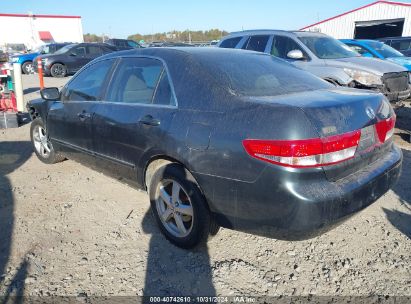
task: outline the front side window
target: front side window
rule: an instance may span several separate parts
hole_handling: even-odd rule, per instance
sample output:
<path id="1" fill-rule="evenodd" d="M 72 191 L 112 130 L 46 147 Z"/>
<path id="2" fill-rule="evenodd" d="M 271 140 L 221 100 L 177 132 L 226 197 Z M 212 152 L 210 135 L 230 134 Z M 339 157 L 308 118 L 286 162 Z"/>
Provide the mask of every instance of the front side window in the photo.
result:
<path id="1" fill-rule="evenodd" d="M 271 51 L 271 55 L 285 59 L 288 59 L 287 55 L 290 51 L 295 50 L 299 50 L 304 54 L 305 54 L 304 50 L 291 38 L 284 36 L 275 36 L 273 40 L 273 43 Z"/>
<path id="2" fill-rule="evenodd" d="M 69 83 L 62 93 L 62 101 L 94 101 L 99 100 L 106 78 L 109 72 L 114 60 L 112 59 L 97 62 L 81 72 Z"/>
<path id="3" fill-rule="evenodd" d="M 251 36 L 249 40 L 245 49 L 260 52 L 264 52 L 268 41 L 269 40 L 269 36 L 267 35 L 259 35 L 255 36 Z"/>
<path id="4" fill-rule="evenodd" d="M 223 41 L 220 45 L 221 48 L 235 48 L 242 38 L 243 37 L 237 37 L 233 38 L 230 38 Z"/>
<path id="5" fill-rule="evenodd" d="M 82 46 L 83 47 L 78 47 L 73 50 L 72 52 L 77 55 L 77 56 L 82 57 L 86 55 L 86 48 Z"/>
<path id="6" fill-rule="evenodd" d="M 145 104 L 151 104 L 156 87 L 163 70 L 163 65 L 161 61 L 155 59 L 145 58 L 123 58 L 118 65 L 107 93 L 106 100 L 113 102 Z"/>

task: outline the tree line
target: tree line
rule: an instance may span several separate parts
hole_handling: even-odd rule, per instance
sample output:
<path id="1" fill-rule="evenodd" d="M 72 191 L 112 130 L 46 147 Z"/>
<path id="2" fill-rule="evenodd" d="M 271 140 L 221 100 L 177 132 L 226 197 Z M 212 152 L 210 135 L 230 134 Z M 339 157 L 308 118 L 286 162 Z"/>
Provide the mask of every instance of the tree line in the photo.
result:
<path id="1" fill-rule="evenodd" d="M 172 31 L 159 33 L 149 34 L 145 35 L 137 33 L 129 36 L 127 38 L 135 41 L 139 41 L 143 40 L 147 42 L 158 41 L 180 41 L 187 42 L 191 40 L 192 42 L 201 41 L 206 41 L 219 40 L 224 36 L 228 34 L 228 32 L 223 30 L 215 29 L 211 29 L 204 31 L 189 31 L 191 30 L 179 31 L 174 30 Z M 88 33 L 83 35 L 85 42 L 102 42 L 108 39 L 108 37 L 101 35 L 101 36 L 94 34 Z"/>

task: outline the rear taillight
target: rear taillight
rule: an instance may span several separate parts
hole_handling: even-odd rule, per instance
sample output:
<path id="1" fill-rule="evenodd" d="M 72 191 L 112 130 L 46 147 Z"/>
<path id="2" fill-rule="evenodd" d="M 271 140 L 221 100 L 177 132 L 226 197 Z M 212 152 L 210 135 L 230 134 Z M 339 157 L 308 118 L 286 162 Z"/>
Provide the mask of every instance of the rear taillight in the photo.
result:
<path id="1" fill-rule="evenodd" d="M 339 163 L 354 157 L 362 135 L 361 129 L 347 133 L 323 138 L 319 138 L 299 140 L 265 140 L 247 139 L 243 141 L 243 145 L 247 153 L 251 156 L 258 159 L 283 166 L 298 168 L 311 167 L 321 167 Z M 382 144 L 390 138 L 394 134 L 395 116 L 390 117 L 392 118 L 380 121 L 374 126 L 380 143 L 372 142 L 373 146 Z"/>
<path id="2" fill-rule="evenodd" d="M 393 116 L 385 120 L 379 121 L 375 126 L 379 141 L 383 143 L 392 137 L 394 133 L 394 129 L 396 120 L 396 116 L 394 114 Z"/>
<path id="3" fill-rule="evenodd" d="M 295 167 L 314 167 L 325 166 L 338 163 L 353 157 L 359 142 L 361 134 L 360 130 L 339 135 L 323 138 L 319 138 L 300 140 L 260 140 L 248 139 L 243 141 L 244 147 L 248 154 L 255 158 L 284 166 Z"/>

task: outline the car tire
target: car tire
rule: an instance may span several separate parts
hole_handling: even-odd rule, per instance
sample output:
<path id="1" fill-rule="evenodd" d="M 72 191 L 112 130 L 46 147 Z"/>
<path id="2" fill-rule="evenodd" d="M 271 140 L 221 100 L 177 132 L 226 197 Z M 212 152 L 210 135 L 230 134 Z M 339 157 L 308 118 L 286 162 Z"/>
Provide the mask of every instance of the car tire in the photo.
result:
<path id="1" fill-rule="evenodd" d="M 48 164 L 52 164 L 64 161 L 65 157 L 55 151 L 50 141 L 49 141 L 47 132 L 43 122 L 40 118 L 36 118 L 31 124 L 30 131 L 31 140 L 35 153 L 40 160 L 44 163 Z"/>
<path id="2" fill-rule="evenodd" d="M 170 242 L 179 247 L 186 249 L 190 249 L 206 243 L 209 235 L 212 228 L 216 226 L 209 210 L 205 199 L 198 185 L 190 173 L 180 165 L 175 163 L 171 163 L 160 167 L 152 176 L 148 190 L 149 194 L 152 212 L 161 231 Z"/>
<path id="3" fill-rule="evenodd" d="M 66 66 L 60 63 L 54 63 L 50 68 L 50 73 L 52 77 L 60 78 L 65 77 L 67 73 L 67 69 Z"/>
<path id="4" fill-rule="evenodd" d="M 25 74 L 33 74 L 34 72 L 33 63 L 31 61 L 27 61 L 22 64 L 22 72 Z"/>

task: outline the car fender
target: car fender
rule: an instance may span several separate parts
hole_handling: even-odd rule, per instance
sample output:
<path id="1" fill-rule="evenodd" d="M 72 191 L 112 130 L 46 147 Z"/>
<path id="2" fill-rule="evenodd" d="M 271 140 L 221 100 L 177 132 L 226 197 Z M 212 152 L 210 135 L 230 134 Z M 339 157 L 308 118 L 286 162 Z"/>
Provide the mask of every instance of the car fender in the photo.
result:
<path id="1" fill-rule="evenodd" d="M 36 99 L 28 102 L 26 106 L 32 120 L 39 118 L 41 118 L 46 124 L 48 112 L 51 105 L 54 101 L 45 101 L 41 99 Z"/>

